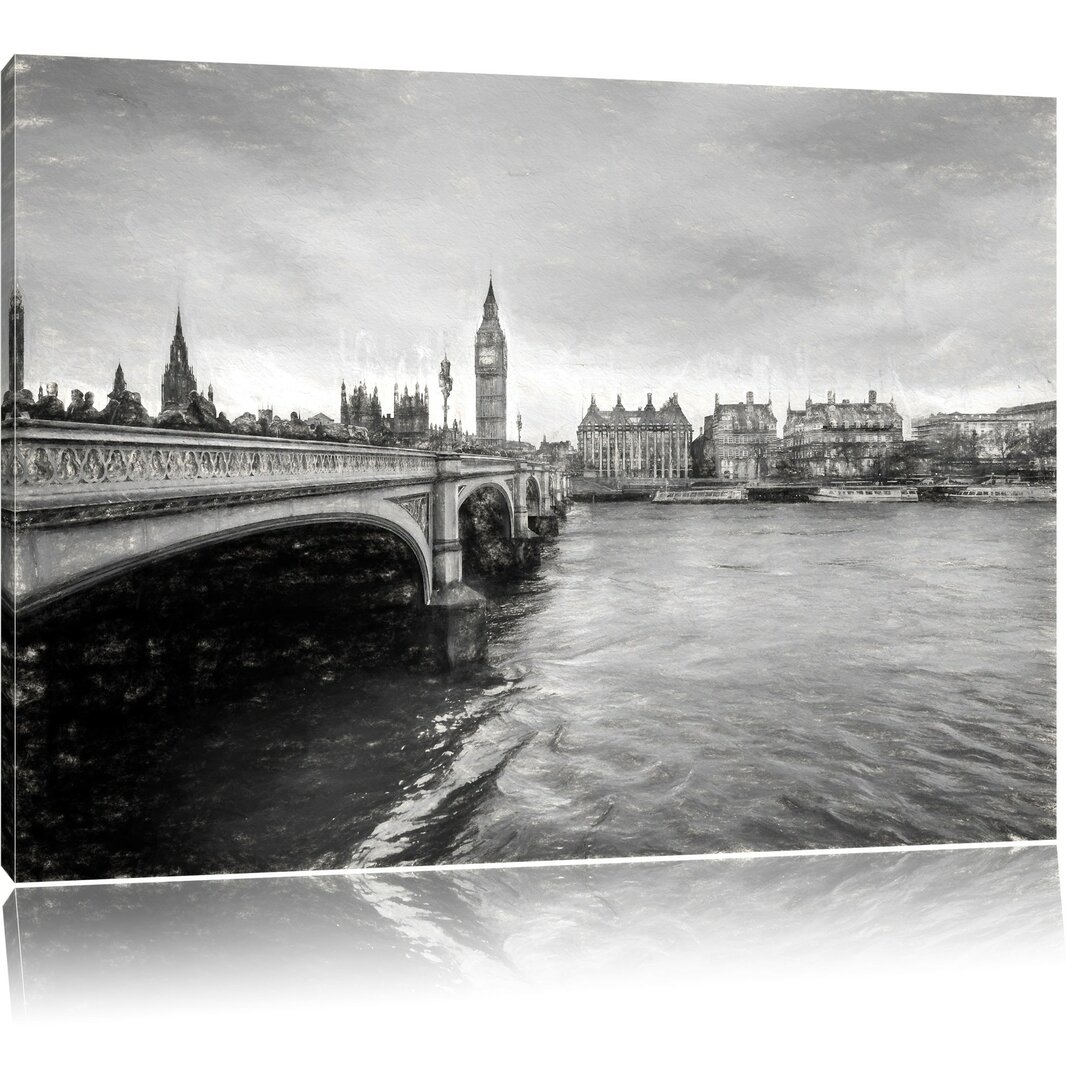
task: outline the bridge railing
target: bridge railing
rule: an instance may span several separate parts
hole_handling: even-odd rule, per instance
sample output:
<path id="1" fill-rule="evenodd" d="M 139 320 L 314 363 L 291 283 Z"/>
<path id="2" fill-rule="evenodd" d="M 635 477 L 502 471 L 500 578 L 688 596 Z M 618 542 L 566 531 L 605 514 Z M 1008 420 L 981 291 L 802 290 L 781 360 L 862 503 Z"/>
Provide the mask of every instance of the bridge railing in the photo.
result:
<path id="1" fill-rule="evenodd" d="M 436 476 L 438 455 L 427 451 L 192 431 L 123 427 L 38 420 L 24 421 L 0 429 L 0 483 L 18 497 L 37 492 L 59 494 L 71 490 L 133 493 L 138 489 L 270 485 L 285 483 L 432 480 Z"/>
<path id="2" fill-rule="evenodd" d="M 456 455 L 423 450 L 185 430 L 125 427 L 63 421 L 21 420 L 0 427 L 0 489 L 4 511 L 15 511 L 20 521 L 66 507 L 108 507 L 112 513 L 121 502 L 134 512 L 136 502 L 181 509 L 187 500 L 205 495 L 234 497 L 237 492 L 279 497 L 295 490 L 324 489 L 337 485 L 388 486 L 431 483 L 445 474 L 439 461 Z M 544 463 L 507 456 L 459 455 L 461 477 L 512 475 L 522 467 L 537 473 Z"/>
<path id="3" fill-rule="evenodd" d="M 464 472 L 472 476 L 483 474 L 501 474 L 514 473 L 519 463 L 531 469 L 539 467 L 540 463 L 517 457 L 486 456 L 471 454 L 462 454 L 461 458 Z"/>

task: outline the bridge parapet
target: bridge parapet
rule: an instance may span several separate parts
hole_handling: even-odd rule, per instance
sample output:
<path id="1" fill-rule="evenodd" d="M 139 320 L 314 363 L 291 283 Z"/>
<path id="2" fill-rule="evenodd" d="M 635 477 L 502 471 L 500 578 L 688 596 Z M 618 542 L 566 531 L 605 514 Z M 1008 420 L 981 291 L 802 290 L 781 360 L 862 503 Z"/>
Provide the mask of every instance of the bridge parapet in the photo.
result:
<path id="1" fill-rule="evenodd" d="M 464 471 L 471 476 L 492 474 L 511 475 L 523 469 L 538 469 L 540 464 L 516 457 L 498 457 L 463 454 L 461 458 Z"/>
<path id="2" fill-rule="evenodd" d="M 255 486 L 266 484 L 357 481 L 390 482 L 435 480 L 437 454 L 423 451 L 215 433 L 129 428 L 50 421 L 23 421 L 0 432 L 0 475 L 4 487 L 21 500 L 30 493 L 101 488 L 106 499 L 171 488 Z"/>

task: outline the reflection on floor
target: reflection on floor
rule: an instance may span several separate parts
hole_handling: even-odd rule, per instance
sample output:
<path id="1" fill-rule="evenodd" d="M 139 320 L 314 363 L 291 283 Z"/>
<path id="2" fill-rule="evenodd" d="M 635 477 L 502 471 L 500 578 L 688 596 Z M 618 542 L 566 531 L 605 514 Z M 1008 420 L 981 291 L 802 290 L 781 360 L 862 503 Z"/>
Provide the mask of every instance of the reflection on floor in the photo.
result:
<path id="1" fill-rule="evenodd" d="M 485 988 L 504 983 L 550 986 L 643 977 L 649 981 L 726 978 L 753 970 L 805 969 L 808 964 L 936 967 L 1009 960 L 1036 964 L 1055 963 L 1064 952 L 1056 848 L 1050 845 L 974 849 L 415 872 L 73 886 L 17 889 L 3 909 L 14 1015 L 53 1018 L 137 1010 L 200 1009 L 243 996 L 247 1004 L 358 1000 L 397 991 Z"/>

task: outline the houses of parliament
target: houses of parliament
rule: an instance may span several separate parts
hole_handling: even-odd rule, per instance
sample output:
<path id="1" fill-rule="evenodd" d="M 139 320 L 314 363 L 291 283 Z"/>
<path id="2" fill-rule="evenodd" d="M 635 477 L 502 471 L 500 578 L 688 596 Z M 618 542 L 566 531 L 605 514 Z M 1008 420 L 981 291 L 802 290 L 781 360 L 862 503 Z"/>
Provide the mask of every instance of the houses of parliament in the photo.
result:
<path id="1" fill-rule="evenodd" d="M 175 327 L 160 385 L 161 411 L 156 421 L 148 414 L 139 393 L 127 389 L 122 367 L 118 365 L 109 407 L 103 412 L 94 406 L 94 393 L 72 390 L 72 404 L 66 408 L 59 398 L 56 382 L 39 388 L 37 400 L 24 387 L 25 308 L 21 290 L 14 286 L 9 297 L 5 413 L 48 419 L 75 419 L 85 422 L 113 422 L 167 426 L 209 425 L 209 429 L 254 434 L 273 429 L 293 437 L 341 437 L 402 446 L 495 452 L 518 449 L 525 444 L 509 444 L 506 439 L 508 350 L 491 277 L 474 343 L 475 402 L 477 425 L 475 434 L 468 433 L 458 421 L 447 424 L 447 401 L 453 384 L 449 359 L 444 356 L 438 379 L 443 398 L 443 426 L 432 425 L 429 388 L 394 386 L 392 411 L 384 412 L 378 388 L 360 380 L 349 390 L 344 379 L 340 386 L 339 421 L 321 412 L 303 419 L 294 411 L 287 424 L 276 417 L 272 406 L 228 420 L 215 412 L 213 386 L 207 385 L 204 396 L 200 391 L 184 334 L 180 308 L 176 310 Z M 123 397 L 130 416 L 118 419 L 115 400 Z"/>
<path id="2" fill-rule="evenodd" d="M 447 431 L 431 426 L 428 386 L 421 391 L 418 381 L 411 393 L 407 385 L 402 393 L 395 384 L 392 411 L 384 414 L 376 385 L 369 391 L 365 381 L 357 382 L 350 392 L 344 380 L 340 389 L 340 423 L 347 428 L 363 429 L 371 436 L 381 435 L 402 446 L 415 446 L 431 442 L 473 443 L 482 451 L 506 449 L 508 352 L 506 336 L 501 325 L 492 279 L 483 304 L 482 320 L 475 336 L 474 357 L 476 432 L 472 439 L 456 425 Z M 444 367 L 449 371 L 449 362 L 444 356 Z"/>

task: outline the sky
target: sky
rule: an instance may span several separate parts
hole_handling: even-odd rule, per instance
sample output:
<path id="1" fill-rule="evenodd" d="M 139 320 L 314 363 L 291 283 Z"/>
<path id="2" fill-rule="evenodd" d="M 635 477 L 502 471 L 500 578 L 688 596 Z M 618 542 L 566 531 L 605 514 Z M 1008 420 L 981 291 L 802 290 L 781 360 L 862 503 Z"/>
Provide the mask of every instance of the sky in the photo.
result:
<path id="1" fill-rule="evenodd" d="M 629 408 L 676 393 L 696 432 L 715 400 L 772 399 L 778 418 L 811 397 L 863 400 L 871 387 L 909 418 L 940 410 L 980 410 L 1055 397 L 1055 112 L 1053 99 L 60 58 L 25 56 L 16 60 L 16 269 L 26 308 L 26 385 L 57 381 L 65 402 L 72 386 L 106 395 L 117 363 L 154 414 L 179 303 L 200 390 L 212 381 L 217 405 L 231 417 L 261 407 L 337 416 L 341 381 L 376 385 L 388 411 L 394 384 L 430 386 L 433 421 L 441 412 L 436 376 L 444 348 L 453 366 L 450 416 L 474 429 L 473 343 L 491 273 L 508 342 L 508 434 L 520 410 L 525 440 L 572 438 L 591 396 L 608 409 L 619 392 Z"/>

